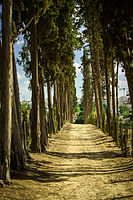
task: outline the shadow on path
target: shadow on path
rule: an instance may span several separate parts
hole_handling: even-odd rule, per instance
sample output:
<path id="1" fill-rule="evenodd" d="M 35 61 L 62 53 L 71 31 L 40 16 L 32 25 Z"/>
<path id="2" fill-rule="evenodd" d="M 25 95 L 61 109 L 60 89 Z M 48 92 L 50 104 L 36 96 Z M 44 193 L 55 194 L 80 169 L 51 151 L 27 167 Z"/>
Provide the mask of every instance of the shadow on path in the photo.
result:
<path id="1" fill-rule="evenodd" d="M 88 159 L 99 160 L 106 159 L 115 158 L 122 157 L 122 154 L 120 153 L 115 152 L 111 151 L 94 152 L 90 152 L 74 153 L 67 153 L 57 152 L 53 152 L 47 151 L 46 153 L 47 155 L 59 157 L 69 159 L 82 159 L 86 158 Z"/>
<path id="2" fill-rule="evenodd" d="M 112 200 L 125 199 L 125 200 L 130 199 L 132 200 L 133 199 L 133 195 L 129 195 L 125 196 L 112 198 L 108 198 L 105 200 Z"/>

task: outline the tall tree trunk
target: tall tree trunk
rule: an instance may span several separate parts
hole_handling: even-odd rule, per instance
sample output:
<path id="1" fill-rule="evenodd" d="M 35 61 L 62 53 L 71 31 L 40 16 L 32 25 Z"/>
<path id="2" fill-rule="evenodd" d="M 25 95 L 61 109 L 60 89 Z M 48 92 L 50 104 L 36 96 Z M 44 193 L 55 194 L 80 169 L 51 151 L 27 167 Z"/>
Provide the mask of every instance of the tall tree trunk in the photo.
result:
<path id="1" fill-rule="evenodd" d="M 68 105 L 67 94 L 67 85 L 65 85 L 65 98 L 64 107 L 65 121 L 67 121 L 67 109 Z"/>
<path id="2" fill-rule="evenodd" d="M 59 111 L 59 107 L 58 103 L 59 105 L 58 98 L 58 87 L 57 83 L 58 85 L 57 80 L 55 80 L 54 83 L 54 104 L 53 102 L 55 113 L 55 119 L 56 119 L 58 124 L 56 128 L 57 128 L 57 131 L 61 130 L 60 129 L 60 116 Z"/>
<path id="3" fill-rule="evenodd" d="M 98 89 L 99 100 L 100 112 L 100 120 L 102 120 L 102 94 L 101 79 L 100 65 L 99 52 L 99 35 L 97 31 L 94 35 L 96 36 L 94 36 L 95 38 L 95 68 L 96 78 Z M 102 127 L 102 122 L 101 125 Z"/>
<path id="4" fill-rule="evenodd" d="M 59 88 L 60 102 L 60 112 L 61 124 L 61 128 L 63 125 L 63 86 L 60 82 L 59 84 Z"/>
<path id="5" fill-rule="evenodd" d="M 32 118 L 31 135 L 32 140 L 31 143 L 31 150 L 34 152 L 39 152 L 41 151 L 40 138 L 40 117 L 39 98 L 40 91 L 39 90 L 39 85 L 38 68 L 38 54 L 37 37 L 37 19 L 35 16 L 34 19 L 32 23 L 31 40 L 31 54 L 32 72 Z"/>
<path id="6" fill-rule="evenodd" d="M 17 75 L 16 64 L 15 57 L 14 46 L 13 49 L 13 72 L 14 88 L 14 92 L 16 105 L 17 113 L 18 122 L 20 131 L 20 135 L 22 143 L 22 148 L 25 152 L 26 150 L 26 149 L 24 141 L 24 135 L 22 127 L 21 112 L 21 107 L 19 93 L 19 88 Z"/>
<path id="7" fill-rule="evenodd" d="M 87 123 L 87 119 L 90 113 L 91 113 L 92 107 L 92 100 L 93 102 L 91 91 L 91 87 L 90 72 L 90 67 L 87 62 L 87 64 L 84 64 L 83 62 L 83 75 L 84 79 L 82 80 L 84 80 L 83 87 L 84 88 L 83 91 L 83 105 L 84 117 L 84 121 L 85 125 Z M 88 56 L 87 54 L 87 58 L 88 60 Z M 86 61 L 88 61 L 87 59 Z M 85 56 L 85 53 L 84 54 Z"/>
<path id="8" fill-rule="evenodd" d="M 1 147 L 2 141 L 1 142 L 2 137 L 1 130 L 2 130 L 1 123 L 1 103 L 2 93 L 1 95 L 2 91 L 2 46 L 0 41 L 0 165 L 1 167 L 1 163 L 2 151 Z M 1 168 L 0 171 L 1 173 Z"/>
<path id="9" fill-rule="evenodd" d="M 63 124 L 65 124 L 65 120 L 66 120 L 65 116 L 66 108 L 66 95 L 65 91 L 66 93 L 65 86 L 63 84 L 63 91 L 62 96 L 62 100 L 63 114 Z"/>
<path id="10" fill-rule="evenodd" d="M 70 112 L 71 114 L 70 109 L 71 111 L 70 106 L 70 89 L 69 87 L 67 92 L 68 100 L 68 121 L 70 121 Z"/>
<path id="11" fill-rule="evenodd" d="M 44 88 L 43 84 L 41 84 L 40 87 L 40 122 L 41 128 L 40 126 L 41 130 L 41 149 L 44 150 L 45 150 L 45 146 L 49 145 L 48 144 L 48 132 L 47 127 L 46 116 L 45 103 Z"/>
<path id="12" fill-rule="evenodd" d="M 0 106 L 1 104 L 1 98 L 2 98 L 1 94 L 2 90 L 2 46 L 0 41 Z"/>
<path id="13" fill-rule="evenodd" d="M 51 133 L 55 133 L 55 126 L 54 117 L 52 105 L 51 92 L 51 87 L 50 82 L 51 81 L 47 80 L 47 87 L 48 97 L 48 101 L 49 115 L 49 132 Z"/>
<path id="14" fill-rule="evenodd" d="M 115 120 L 115 79 L 114 66 L 114 59 L 112 55 L 112 104 L 113 116 L 113 120 Z"/>
<path id="15" fill-rule="evenodd" d="M 26 147 L 24 145 L 24 137 L 22 129 L 21 116 L 21 110 L 20 106 L 19 91 L 17 75 L 16 66 L 15 60 L 14 49 L 13 47 L 13 80 L 13 85 L 14 89 L 13 90 L 13 96 L 14 94 L 13 100 L 12 119 L 13 117 L 12 124 L 12 134 L 13 132 L 12 139 L 12 152 L 11 167 L 13 167 L 15 169 L 24 168 L 25 164 L 24 151 L 26 151 Z"/>
<path id="16" fill-rule="evenodd" d="M 15 100 L 15 96 L 13 99 L 13 108 L 12 113 L 13 115 L 12 120 L 13 118 L 12 125 L 12 133 L 13 131 L 12 138 L 12 153 L 11 162 L 11 166 L 13 169 L 17 169 L 24 168 L 25 166 L 24 152 L 22 147 L 22 143 L 20 133 L 20 129 L 19 125 L 17 112 L 17 108 Z"/>
<path id="17" fill-rule="evenodd" d="M 96 106 L 97 118 L 97 124 L 100 128 L 101 125 L 100 118 L 100 109 L 98 95 L 98 91 L 97 84 L 96 84 L 94 72 L 93 73 L 94 82 L 93 80 L 94 87 L 95 99 Z M 92 66 L 92 70 L 93 72 L 93 68 Z"/>
<path id="18" fill-rule="evenodd" d="M 91 62 L 92 69 L 93 83 L 94 87 L 95 99 L 96 106 L 97 118 L 97 123 L 100 128 L 101 126 L 101 118 L 100 111 L 99 98 L 98 89 L 97 80 L 96 73 L 95 69 L 96 71 L 94 60 L 94 50 L 92 45 L 92 41 L 90 39 L 90 49 L 92 61 Z"/>
<path id="19" fill-rule="evenodd" d="M 1 172 L 2 178 L 5 182 L 6 183 L 10 183 L 10 166 L 11 146 L 12 124 L 12 109 L 13 89 L 13 74 L 12 55 L 12 7 L 13 1 L 11 0 L 5 0 L 3 1 L 2 10 L 2 59 L 3 57 L 2 68 L 3 72 L 2 77 L 2 103 L 1 107 L 2 121 L 2 127 L 1 131 L 2 139 L 2 156 L 0 160 L 1 160 L 2 170 Z"/>
<path id="20" fill-rule="evenodd" d="M 72 88 L 70 88 L 70 97 L 69 95 L 70 101 L 70 122 L 73 123 L 73 99 Z"/>
<path id="21" fill-rule="evenodd" d="M 69 121 L 69 98 L 68 91 L 68 87 L 66 85 L 66 120 Z"/>
<path id="22" fill-rule="evenodd" d="M 119 67 L 119 63 L 117 61 L 117 65 L 116 78 L 116 108 L 117 114 L 117 118 L 119 118 L 119 109 L 118 96 L 118 73 Z"/>
<path id="23" fill-rule="evenodd" d="M 60 107 L 60 89 L 59 80 L 57 80 L 57 98 L 58 112 L 57 116 L 58 122 L 58 130 L 60 130 L 61 126 L 61 120 Z"/>
<path id="24" fill-rule="evenodd" d="M 107 114 L 107 118 L 108 130 L 109 134 L 111 134 L 111 118 L 110 103 L 110 78 L 109 73 L 110 75 L 109 70 L 107 59 L 107 53 L 105 49 L 105 55 L 104 59 L 105 65 L 104 63 L 105 67 L 104 65 L 105 69 L 105 73 L 106 85 L 107 101 L 107 111 L 106 109 Z"/>
<path id="25" fill-rule="evenodd" d="M 113 54 L 111 59 L 112 61 L 111 66 L 112 64 L 112 104 L 113 116 L 112 125 L 113 129 L 112 132 L 112 136 L 115 142 L 116 140 L 117 142 L 117 130 L 115 118 L 115 78 L 114 65 L 114 61 Z"/>

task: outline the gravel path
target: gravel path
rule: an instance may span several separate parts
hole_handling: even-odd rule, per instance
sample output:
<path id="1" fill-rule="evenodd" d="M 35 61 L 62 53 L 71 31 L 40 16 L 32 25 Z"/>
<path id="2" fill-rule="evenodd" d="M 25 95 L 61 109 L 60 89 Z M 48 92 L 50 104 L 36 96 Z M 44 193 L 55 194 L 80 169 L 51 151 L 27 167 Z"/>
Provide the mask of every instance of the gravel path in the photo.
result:
<path id="1" fill-rule="evenodd" d="M 121 152 L 112 141 L 111 137 L 107 136 L 98 128 L 92 125 L 88 125 L 66 124 L 59 133 L 51 137 L 49 146 L 46 154 L 31 154 L 32 158 L 27 164 L 31 169 L 31 170 L 19 172 L 13 172 L 14 177 L 12 186 L 6 186 L 2 189 L 0 189 L 0 200 L 6 200 L 4 199 L 14 200 L 18 199 L 33 200 L 101 200 L 133 199 L 133 162 L 132 158 L 124 158 L 121 153 Z"/>

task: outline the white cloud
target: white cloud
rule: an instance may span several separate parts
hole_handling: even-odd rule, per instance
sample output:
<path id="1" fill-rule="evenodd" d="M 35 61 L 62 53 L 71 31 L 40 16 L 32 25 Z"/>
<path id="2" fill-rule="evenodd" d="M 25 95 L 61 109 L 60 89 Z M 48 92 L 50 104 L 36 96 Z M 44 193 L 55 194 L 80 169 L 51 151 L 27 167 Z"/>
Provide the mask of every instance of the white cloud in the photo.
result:
<path id="1" fill-rule="evenodd" d="M 24 75 L 19 73 L 20 72 L 17 72 L 17 76 L 19 81 L 23 79 L 24 77 Z"/>
<path id="2" fill-rule="evenodd" d="M 79 73 L 81 73 L 81 69 L 79 69 L 80 65 L 80 64 L 75 62 L 74 65 L 75 69 L 76 67 L 76 71 L 77 75 Z"/>
<path id="3" fill-rule="evenodd" d="M 119 76 L 124 75 L 125 75 L 125 71 L 120 67 L 118 72 L 119 74 Z"/>
<path id="4" fill-rule="evenodd" d="M 119 80 L 119 87 L 121 88 L 124 87 L 122 88 L 127 88 L 128 87 L 127 82 L 127 80 Z"/>
<path id="5" fill-rule="evenodd" d="M 20 45 L 24 43 L 24 40 L 19 40 L 15 43 L 18 45 Z"/>
<path id="6" fill-rule="evenodd" d="M 29 80 L 25 80 L 24 82 L 19 84 L 20 92 L 20 98 L 21 102 L 23 100 L 31 100 L 31 91 L 28 89 L 30 81 Z"/>

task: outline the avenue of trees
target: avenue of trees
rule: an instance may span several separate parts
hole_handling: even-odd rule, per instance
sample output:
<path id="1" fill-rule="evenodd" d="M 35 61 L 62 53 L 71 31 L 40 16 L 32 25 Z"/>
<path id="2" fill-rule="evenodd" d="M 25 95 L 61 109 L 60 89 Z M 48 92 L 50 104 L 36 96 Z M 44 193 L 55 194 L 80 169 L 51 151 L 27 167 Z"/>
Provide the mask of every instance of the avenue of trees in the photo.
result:
<path id="1" fill-rule="evenodd" d="M 74 50 L 83 46 L 84 50 L 82 59 L 83 87 L 83 101 L 84 123 L 87 123 L 88 116 L 92 114 L 93 108 L 93 96 L 95 97 L 96 113 L 96 125 L 111 135 L 115 141 L 118 140 L 117 130 L 118 118 L 118 69 L 121 64 L 127 78 L 132 108 L 133 111 L 133 56 L 132 52 L 133 30 L 133 12 L 132 14 L 133 2 L 129 0 L 69 0 L 0 0 L 2 7 L 2 42 L 0 45 L 0 132 L 0 179 L 9 184 L 11 183 L 10 172 L 10 168 L 17 169 L 25 168 L 25 160 L 29 156 L 25 132 L 25 127 L 30 126 L 31 138 L 30 151 L 39 153 L 43 152 L 48 144 L 48 136 L 59 131 L 66 121 L 73 121 L 72 116 L 75 111 L 76 101 L 75 76 L 75 69 L 73 65 L 74 55 Z M 27 112 L 26 108 L 21 112 L 20 100 L 14 48 L 14 45 L 19 35 L 23 35 L 24 43 L 22 50 L 20 53 L 21 59 L 17 61 L 23 67 L 26 76 L 30 78 L 30 87 L 32 91 L 32 107 L 29 114 L 30 125 L 26 124 L 24 120 L 27 116 L 24 114 Z M 45 101 L 44 86 L 47 86 L 48 104 L 48 114 L 45 108 Z M 79 38 L 78 29 L 82 26 L 86 27 Z M 107 106 L 104 110 L 102 102 L 106 95 Z M 51 88 L 54 87 L 54 96 L 52 101 Z M 105 125 L 105 118 L 107 118 L 107 122 Z"/>
<path id="2" fill-rule="evenodd" d="M 132 11 L 133 5 L 132 1 L 99 0 L 93 1 L 94 0 L 80 1 L 77 0 L 77 16 L 79 20 L 77 22 L 77 27 L 84 25 L 83 35 L 82 35 L 84 46 L 85 46 L 82 61 L 81 67 L 83 75 L 83 97 L 82 99 L 84 115 L 84 123 L 92 123 L 97 125 L 105 132 L 112 136 L 119 146 L 121 146 L 123 141 L 122 141 L 124 137 L 119 129 L 119 118 L 118 95 L 118 76 L 119 66 L 124 71 L 127 79 L 129 91 L 130 98 L 130 102 L 133 110 L 133 98 L 132 94 L 133 90 L 133 51 L 132 47 L 133 35 L 133 16 Z M 92 105 L 94 95 L 95 101 L 96 113 L 95 115 L 94 108 Z M 133 112 L 129 114 L 125 115 L 131 118 L 132 121 Z M 106 99 L 107 105 L 103 104 Z M 132 149 L 133 147 L 133 139 L 132 140 Z"/>
<path id="3" fill-rule="evenodd" d="M 51 1 L 43 0 L 5 0 L 0 2 L 2 6 L 2 44 L 0 44 L 0 87 L 0 102 L 1 100 L 0 116 L 0 178 L 5 183 L 10 184 L 10 168 L 17 169 L 25 168 L 25 163 L 26 157 L 29 157 L 26 138 L 24 131 L 27 124 L 23 121 L 26 117 L 26 110 L 21 113 L 21 109 L 19 95 L 19 90 L 16 67 L 14 45 L 19 35 L 22 34 L 24 39 L 24 45 L 21 52 L 20 51 L 21 59 L 17 62 L 23 66 L 25 73 L 31 80 L 30 87 L 32 91 L 32 107 L 29 114 L 30 122 L 31 141 L 30 148 L 32 152 L 43 152 L 48 144 L 48 138 L 49 134 L 58 132 L 66 121 L 72 121 L 72 117 L 76 104 L 75 75 L 75 69 L 73 65 L 74 53 L 74 49 L 77 45 L 76 32 L 73 21 L 74 17 L 75 1 L 73 0 L 68 1 L 64 0 Z M 45 105 L 44 86 L 47 85 L 48 97 L 48 113 L 46 113 Z M 53 102 L 52 104 L 51 88 L 54 87 L 54 93 Z"/>

